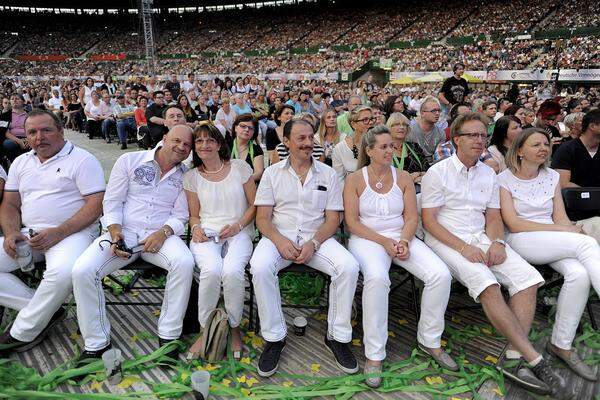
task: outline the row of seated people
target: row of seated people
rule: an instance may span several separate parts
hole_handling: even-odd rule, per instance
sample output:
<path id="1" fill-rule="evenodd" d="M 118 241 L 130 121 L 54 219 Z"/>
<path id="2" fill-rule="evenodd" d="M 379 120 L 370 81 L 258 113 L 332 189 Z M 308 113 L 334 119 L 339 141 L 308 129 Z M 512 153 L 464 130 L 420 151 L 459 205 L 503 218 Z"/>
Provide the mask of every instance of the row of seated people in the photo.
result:
<path id="1" fill-rule="evenodd" d="M 400 167 L 394 166 L 394 138 L 384 125 L 353 133 L 359 137 L 355 171 L 340 180 L 335 170 L 313 159 L 315 128 L 303 118 L 290 119 L 283 127 L 283 140 L 289 157 L 265 169 L 257 189 L 248 148 L 237 147 L 239 138 L 248 143 L 257 127 L 251 120 L 238 122 L 231 148 L 216 125 L 206 121 L 194 128 L 174 121 L 155 149 L 124 154 L 115 162 L 106 188 L 100 163 L 93 155 L 65 140 L 60 120 L 50 111 L 34 110 L 24 123 L 33 151 L 19 157 L 10 169 L 0 210 L 0 222 L 5 235 L 0 256 L 0 304 L 19 311 L 12 325 L 0 336 L 3 356 L 35 346 L 64 314 L 61 305 L 73 290 L 80 329 L 85 343 L 82 359 L 97 358 L 112 345 L 102 284 L 103 277 L 141 258 L 168 271 L 158 331 L 160 345 L 179 339 L 195 267 L 199 269 L 199 322 L 202 327 L 219 300 L 221 285 L 232 334 L 233 357 L 240 358 L 243 352 L 240 329 L 244 296 L 244 270 L 249 262 L 265 346 L 258 362 L 258 374 L 267 377 L 276 372 L 287 332 L 277 282 L 277 272 L 293 263 L 305 264 L 331 276 L 327 336 L 323 339 L 341 369 L 350 374 L 360 369 L 348 345 L 352 338 L 351 311 L 359 271 L 363 276 L 363 325 L 368 386 L 379 387 L 386 345 L 390 262 L 398 264 L 424 282 L 417 345 L 446 369 L 457 371 L 457 363 L 440 347 L 452 277 L 467 287 L 473 299 L 480 302 L 491 323 L 510 342 L 506 358 L 525 360 L 513 369 L 503 368 L 504 374 L 532 391 L 570 399 L 574 394 L 527 337 L 534 315 L 537 289 L 545 280 L 531 264 L 548 264 L 564 277 L 552 338 L 546 349 L 587 380 L 596 380 L 595 374 L 579 357 L 572 345 L 591 287 L 600 292 L 600 245 L 587 233 L 587 225 L 575 225 L 567 218 L 560 194 L 559 174 L 546 166 L 551 152 L 551 138 L 544 129 L 532 128 L 521 132 L 511 145 L 506 157 L 508 168 L 499 175 L 480 161 L 488 135 L 487 117 L 471 112 L 458 116 L 449 128 L 456 153 L 431 167 L 422 177 L 419 201 L 412 176 L 402 169 L 409 152 L 401 152 Z M 46 260 L 46 271 L 38 289 L 31 289 L 10 272 L 20 268 L 15 256 L 25 241 L 33 250 L 33 260 Z M 585 115 L 581 126 L 596 151 L 600 140 L 600 111 L 594 110 Z M 347 249 L 334 238 L 343 210 L 345 227 L 351 234 Z M 192 239 L 189 249 L 180 237 L 187 222 L 191 226 Z M 424 241 L 416 237 L 420 212 L 425 233 Z M 252 241 L 255 222 L 262 236 L 254 249 Z M 96 222 L 101 214 L 106 231 L 99 236 Z M 508 289 L 511 299 L 507 304 L 500 291 L 500 284 Z M 192 170 L 183 164 L 192 153 Z"/>

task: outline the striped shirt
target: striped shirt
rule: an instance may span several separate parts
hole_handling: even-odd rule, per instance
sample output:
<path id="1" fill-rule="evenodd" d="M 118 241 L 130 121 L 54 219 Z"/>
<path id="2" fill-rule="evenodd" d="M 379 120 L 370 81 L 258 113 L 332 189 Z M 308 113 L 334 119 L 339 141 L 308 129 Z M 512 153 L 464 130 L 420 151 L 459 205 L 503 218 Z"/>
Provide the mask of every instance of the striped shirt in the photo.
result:
<path id="1" fill-rule="evenodd" d="M 284 160 L 288 158 L 289 156 L 289 151 L 287 147 L 282 143 L 280 143 L 276 146 L 275 150 L 277 151 L 280 160 Z M 313 149 L 312 157 L 317 160 L 320 160 L 323 155 L 324 155 L 325 151 L 325 149 L 320 145 L 316 143 L 315 142 Z"/>

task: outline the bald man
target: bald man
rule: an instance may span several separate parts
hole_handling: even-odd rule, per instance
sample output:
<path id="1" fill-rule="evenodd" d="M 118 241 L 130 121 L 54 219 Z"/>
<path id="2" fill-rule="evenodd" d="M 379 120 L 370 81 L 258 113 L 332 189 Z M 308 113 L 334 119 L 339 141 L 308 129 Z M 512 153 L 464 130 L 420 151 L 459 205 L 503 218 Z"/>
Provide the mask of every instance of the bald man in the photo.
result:
<path id="1" fill-rule="evenodd" d="M 183 188 L 183 176 L 187 169 L 182 163 L 189 155 L 192 145 L 192 129 L 185 125 L 174 125 L 164 137 L 162 145 L 149 150 L 123 154 L 116 162 L 111 173 L 103 203 L 104 213 L 102 224 L 108 231 L 90 245 L 75 263 L 72 276 L 78 319 L 85 346 L 80 359 L 100 358 L 104 352 L 110 348 L 110 324 L 106 315 L 102 279 L 107 275 L 131 263 L 140 257 L 144 260 L 168 271 L 163 303 L 158 325 L 159 346 L 179 338 L 190 292 L 194 262 L 192 254 L 180 237 L 188 218 L 188 207 Z M 118 248 L 117 243 L 121 238 L 133 253 L 127 253 Z"/>

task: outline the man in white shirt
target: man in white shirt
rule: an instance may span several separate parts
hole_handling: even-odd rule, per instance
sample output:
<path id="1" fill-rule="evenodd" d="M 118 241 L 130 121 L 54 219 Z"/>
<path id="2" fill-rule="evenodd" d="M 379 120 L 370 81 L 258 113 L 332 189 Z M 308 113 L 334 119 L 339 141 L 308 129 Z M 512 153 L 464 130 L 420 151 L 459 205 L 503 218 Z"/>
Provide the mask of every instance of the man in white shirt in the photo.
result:
<path id="1" fill-rule="evenodd" d="M 0 359 L 12 350 L 24 351 L 33 347 L 45 337 L 49 329 L 66 314 L 61 306 L 71 292 L 71 273 L 74 262 L 98 234 L 99 228 L 96 223 L 101 213 L 101 204 L 105 188 L 104 175 L 100 163 L 93 155 L 65 140 L 60 119 L 50 111 L 34 110 L 28 116 L 25 122 L 25 131 L 32 150 L 18 157 L 11 166 L 0 211 L 0 222 L 5 236 L 0 239 L 0 305 L 19 311 L 13 324 L 0 337 L 0 345 L 8 345 L 8 349 L 0 350 Z M 37 290 L 32 289 L 10 272 L 20 269 L 16 259 L 16 245 L 25 241 L 29 242 L 34 262 L 45 260 L 46 269 Z"/>
<path id="2" fill-rule="evenodd" d="M 509 340 L 507 358 L 519 359 L 523 357 L 526 362 L 517 367 L 516 373 L 503 369 L 504 374 L 530 390 L 557 395 L 565 391 L 565 381 L 551 370 L 547 362 L 528 340 L 528 335 L 535 312 L 537 287 L 544 282 L 539 272 L 525 261 L 504 242 L 504 228 L 500 212 L 498 183 L 494 171 L 479 160 L 487 139 L 486 117 L 477 113 L 468 113 L 458 117 L 452 125 L 451 133 L 456 146 L 456 153 L 432 166 L 421 181 L 423 227 L 426 231 L 425 241 L 448 266 L 453 276 L 468 288 L 470 295 L 481 304 L 492 325 Z M 506 286 L 511 297 L 507 305 L 500 290 L 500 285 Z"/>
<path id="3" fill-rule="evenodd" d="M 103 277 L 133 262 L 139 257 L 168 271 L 164 298 L 158 325 L 159 345 L 178 339 L 181 334 L 183 319 L 189 298 L 194 262 L 191 252 L 180 237 L 188 218 L 188 207 L 183 188 L 183 175 L 187 169 L 181 163 L 188 155 L 192 146 L 192 129 L 185 125 L 176 125 L 163 137 L 163 145 L 151 150 L 123 154 L 116 162 L 110 176 L 104 201 L 104 215 L 101 221 L 108 231 L 93 242 L 77 260 L 73 269 L 73 290 L 77 306 L 78 321 L 85 345 L 80 359 L 99 358 L 110 346 L 110 325 L 105 310 L 105 300 L 102 285 Z M 126 247 L 134 252 L 128 253 L 116 247 L 119 240 L 124 240 Z"/>
<path id="4" fill-rule="evenodd" d="M 190 91 L 194 91 L 195 95 L 199 94 L 198 93 L 198 83 L 195 79 L 195 74 L 193 73 L 189 73 L 188 76 L 188 80 L 183 83 L 182 86 L 183 92 L 188 95 Z"/>
<path id="5" fill-rule="evenodd" d="M 351 312 L 359 268 L 357 262 L 349 252 L 333 238 L 340 221 L 340 213 L 343 209 L 341 190 L 335 171 L 324 164 L 312 159 L 314 132 L 311 124 L 302 120 L 291 120 L 284 126 L 283 141 L 290 153 L 289 158 L 266 169 L 259 185 L 255 202 L 257 209 L 256 223 L 263 236 L 256 248 L 250 263 L 261 326 L 261 334 L 267 342 L 259 361 L 258 372 L 261 376 L 270 376 L 275 373 L 282 350 L 285 345 L 286 329 L 285 321 L 281 308 L 281 302 L 277 272 L 293 263 L 304 264 L 332 276 L 329 297 L 328 330 L 325 343 L 333 353 L 340 368 L 349 374 L 358 371 L 358 364 L 347 343 L 352 339 Z"/>
<path id="6" fill-rule="evenodd" d="M 53 112 L 59 116 L 60 119 L 62 116 L 62 109 L 61 111 L 62 104 L 62 100 L 61 98 L 58 90 L 54 89 L 53 91 L 52 89 L 52 96 L 48 101 L 49 110 Z"/>

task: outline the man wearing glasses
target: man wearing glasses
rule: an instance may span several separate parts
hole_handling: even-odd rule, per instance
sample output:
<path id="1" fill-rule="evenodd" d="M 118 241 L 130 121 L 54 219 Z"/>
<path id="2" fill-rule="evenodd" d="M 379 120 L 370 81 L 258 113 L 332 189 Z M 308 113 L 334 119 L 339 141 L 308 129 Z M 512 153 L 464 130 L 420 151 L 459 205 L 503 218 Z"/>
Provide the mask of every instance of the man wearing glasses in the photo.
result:
<path id="1" fill-rule="evenodd" d="M 417 143 L 422 150 L 428 163 L 431 164 L 437 145 L 446 141 L 445 131 L 436 123 L 440 120 L 441 108 L 439 101 L 432 96 L 428 96 L 423 101 L 419 110 L 419 116 L 415 119 L 411 121 L 411 127 L 409 135 L 407 137 L 407 141 Z"/>
<path id="2" fill-rule="evenodd" d="M 487 140 L 486 117 L 477 113 L 468 113 L 457 118 L 451 127 L 451 135 L 456 147 L 456 154 L 432 166 L 422 179 L 421 187 L 422 199 L 422 221 L 426 232 L 425 241 L 448 266 L 453 276 L 465 286 L 475 301 L 481 302 L 485 313 L 493 326 L 509 340 L 506 358 L 520 360 L 514 371 L 503 368 L 503 374 L 526 388 L 541 394 L 562 394 L 566 392 L 565 381 L 551 370 L 547 362 L 527 339 L 535 311 L 537 287 L 544 282 L 539 272 L 525 261 L 504 242 L 504 229 L 500 211 L 498 183 L 495 172 L 479 160 Z M 500 284 L 507 289 L 511 298 L 507 304 L 500 290 Z"/>

